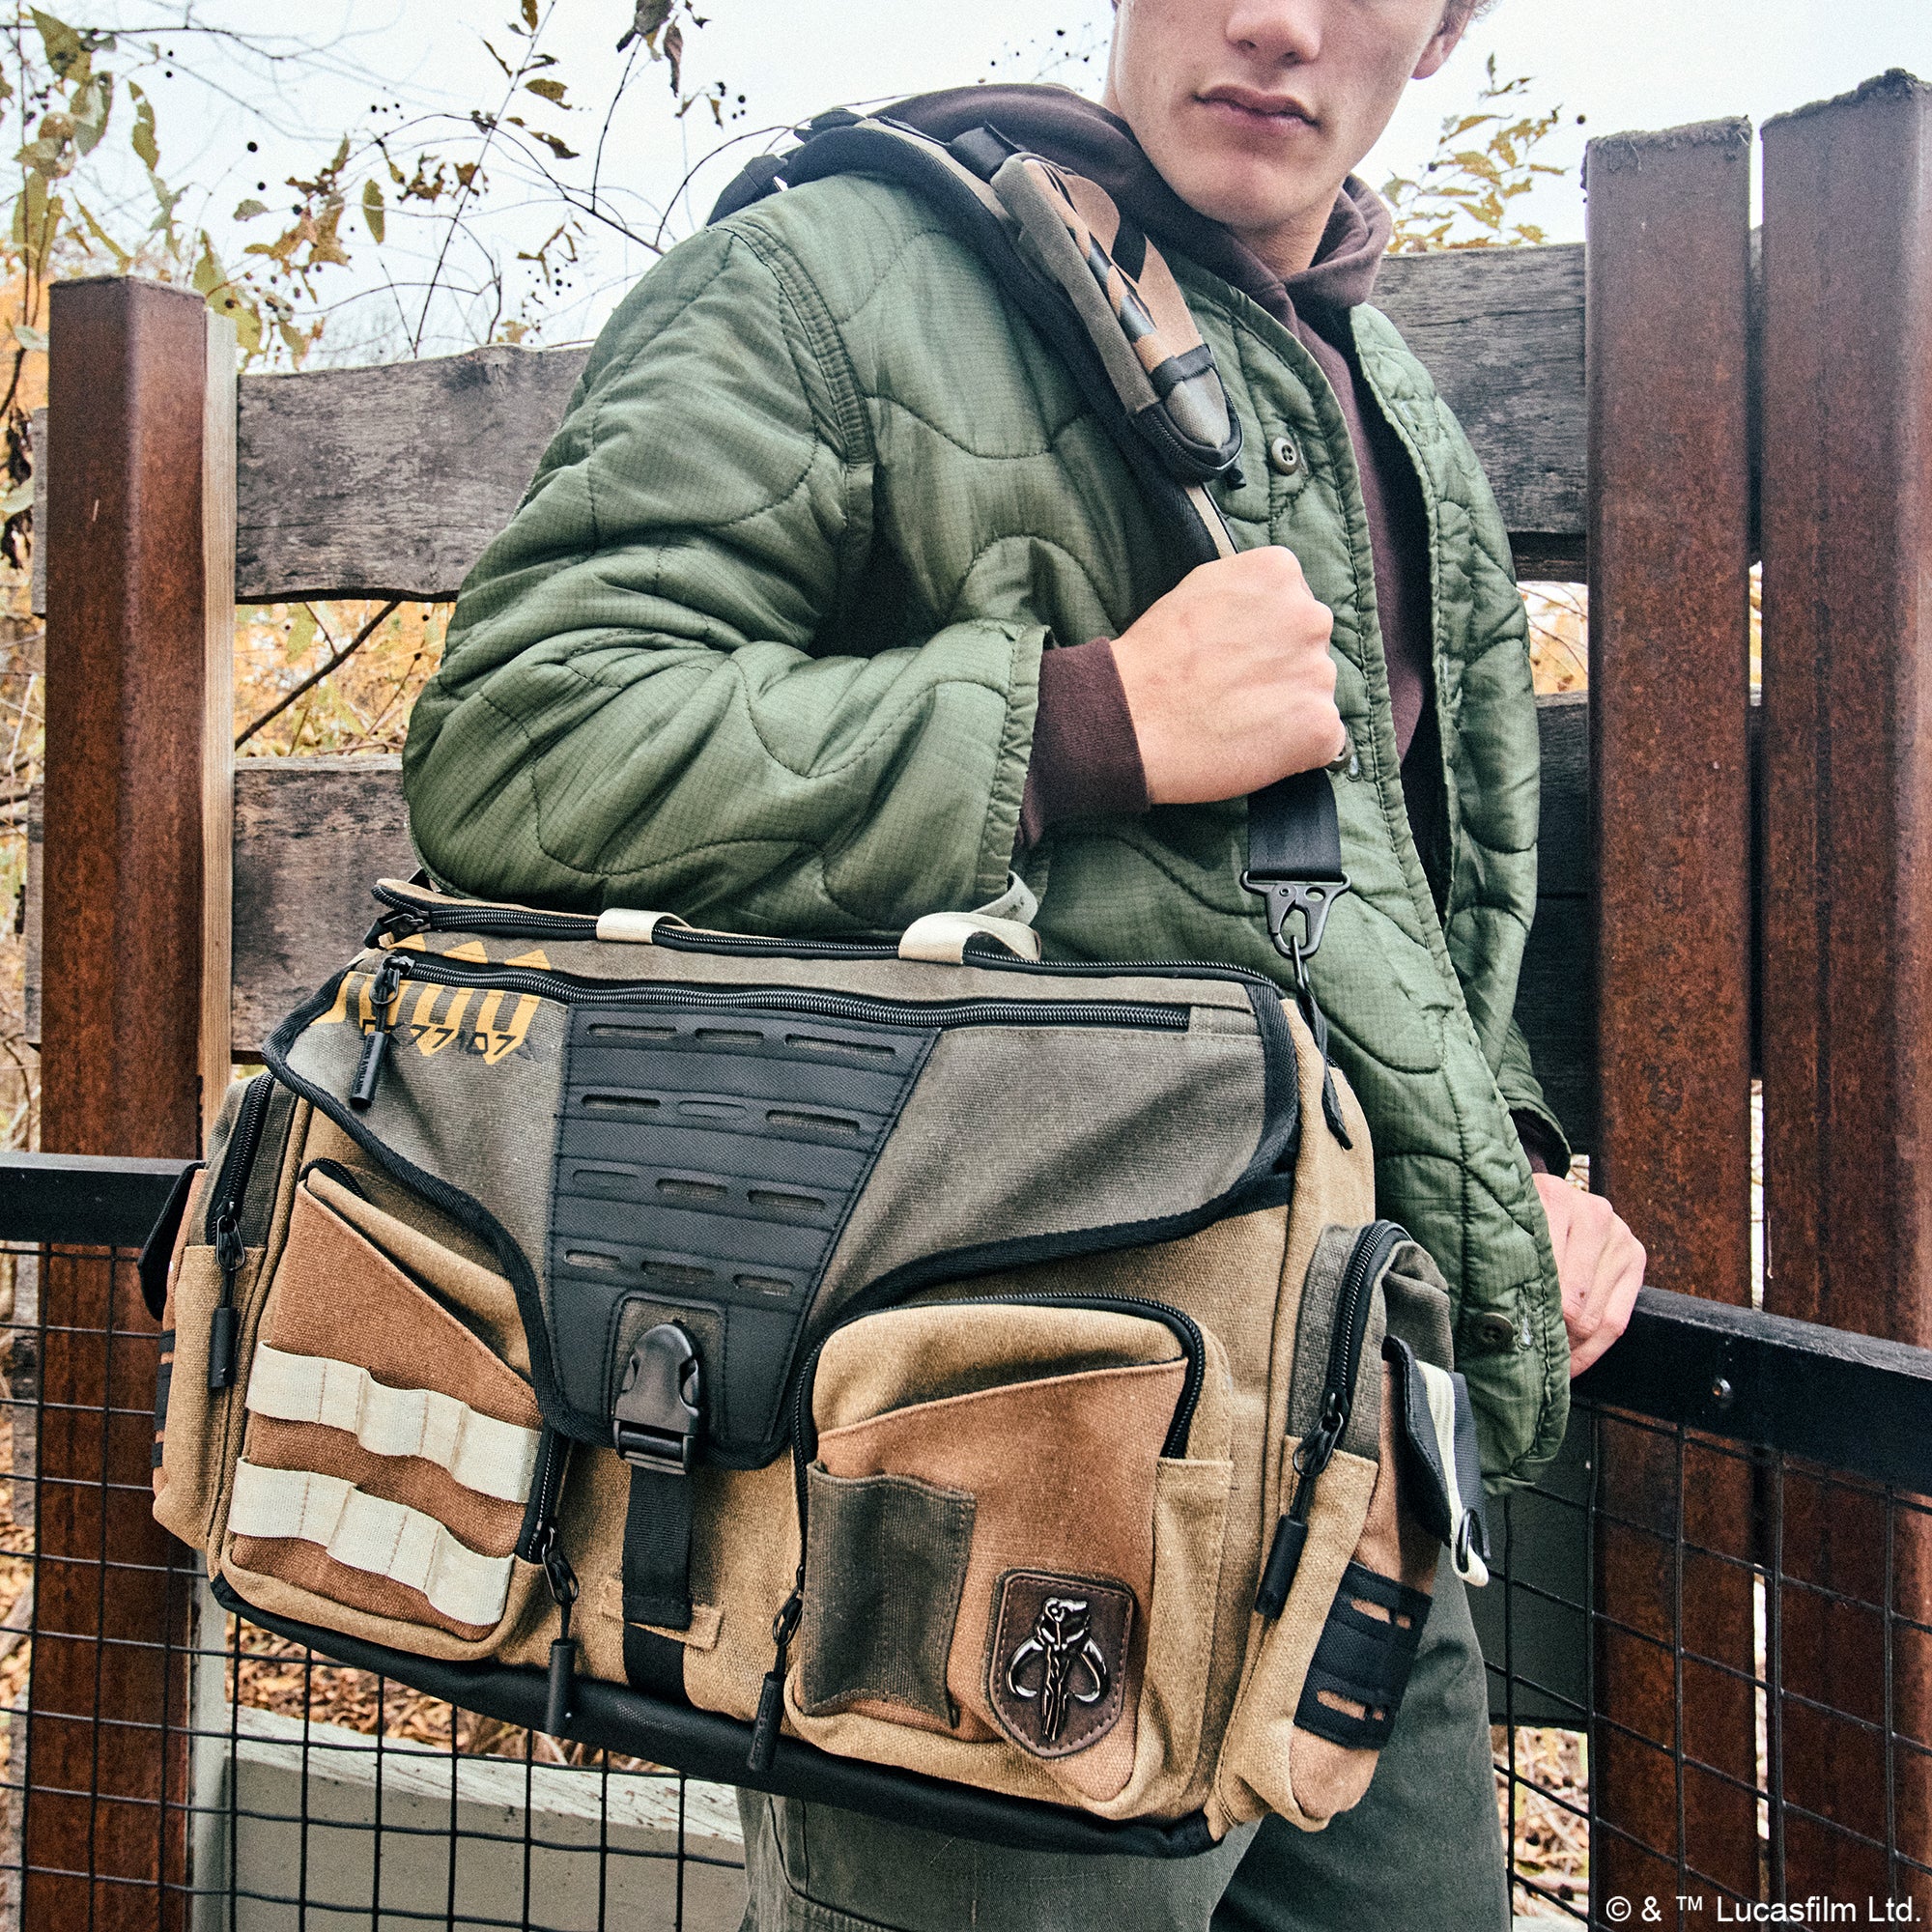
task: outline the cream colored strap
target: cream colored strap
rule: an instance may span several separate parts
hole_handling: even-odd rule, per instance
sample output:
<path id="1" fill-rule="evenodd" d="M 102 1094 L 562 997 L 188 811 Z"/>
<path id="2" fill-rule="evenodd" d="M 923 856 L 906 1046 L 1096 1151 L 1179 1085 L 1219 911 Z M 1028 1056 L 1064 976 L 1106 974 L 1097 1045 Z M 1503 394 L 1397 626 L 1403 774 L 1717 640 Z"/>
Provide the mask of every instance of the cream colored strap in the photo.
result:
<path id="1" fill-rule="evenodd" d="M 1456 1388 L 1454 1378 L 1445 1370 L 1418 1359 L 1415 1365 L 1421 1374 L 1445 1481 L 1452 1531 L 1448 1545 L 1457 1573 L 1465 1582 L 1477 1587 L 1486 1586 L 1491 1577 L 1484 1558 L 1464 1530 L 1464 1519 L 1469 1513 L 1464 1497 L 1463 1479 L 1474 1473 L 1459 1465 Z"/>
<path id="2" fill-rule="evenodd" d="M 539 1433 L 483 1414 L 455 1398 L 435 1390 L 395 1388 L 379 1381 L 363 1367 L 335 1359 L 283 1352 L 264 1344 L 256 1351 L 246 1396 L 247 1409 L 274 1419 L 321 1425 L 349 1433 L 370 1453 L 385 1457 L 417 1457 L 438 1464 L 465 1488 L 506 1501 L 523 1502 L 527 1497 L 538 1452 Z"/>
<path id="3" fill-rule="evenodd" d="M 231 1533 L 258 1538 L 301 1540 L 322 1546 L 334 1561 L 418 1590 L 442 1615 L 472 1626 L 493 1626 L 503 1613 L 512 1569 L 511 1556 L 489 1557 L 467 1548 L 440 1522 L 417 1510 L 366 1493 L 341 1479 L 315 1472 L 264 1467 L 244 1461 L 238 1462 L 228 1522 Z"/>

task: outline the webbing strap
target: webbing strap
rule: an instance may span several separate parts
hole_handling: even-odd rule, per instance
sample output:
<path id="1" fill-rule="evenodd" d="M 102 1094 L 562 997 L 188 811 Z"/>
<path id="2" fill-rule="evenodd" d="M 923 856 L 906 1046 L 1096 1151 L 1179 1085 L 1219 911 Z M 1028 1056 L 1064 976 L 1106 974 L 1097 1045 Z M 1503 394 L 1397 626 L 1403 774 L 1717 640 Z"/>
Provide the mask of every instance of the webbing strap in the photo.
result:
<path id="1" fill-rule="evenodd" d="M 237 1463 L 227 1527 L 235 1535 L 266 1539 L 298 1539 L 321 1546 L 336 1562 L 413 1588 L 453 1621 L 475 1626 L 492 1626 L 502 1616 L 512 1572 L 512 1557 L 487 1555 L 466 1547 L 441 1521 L 409 1506 L 365 1492 L 342 1479 L 318 1472 L 269 1467 L 242 1461 Z"/>
<path id="2" fill-rule="evenodd" d="M 523 1502 L 528 1493 L 538 1447 L 538 1432 L 487 1415 L 437 1389 L 396 1388 L 378 1380 L 365 1367 L 339 1359 L 286 1352 L 265 1343 L 258 1346 L 245 1398 L 248 1410 L 284 1421 L 313 1424 L 344 1431 L 373 1454 L 389 1458 L 418 1458 L 436 1463 L 464 1487 L 504 1501 Z"/>
<path id="3" fill-rule="evenodd" d="M 636 1465 L 632 1467 L 621 1568 L 622 1608 L 626 1625 L 653 1625 L 671 1630 L 689 1629 L 692 1612 L 689 1578 L 693 1514 L 693 1481 L 685 1475 Z"/>
<path id="4" fill-rule="evenodd" d="M 656 1625 L 665 1630 L 689 1630 L 692 1616 L 689 1577 L 694 1484 L 689 1476 L 633 1464 L 621 1565 L 624 1664 L 632 1688 L 660 1696 L 683 1698 L 683 1644 L 642 1625 Z"/>
<path id="5" fill-rule="evenodd" d="M 1236 554 L 1238 548 L 1204 480 L 1234 466 L 1241 439 L 1230 410 L 1226 441 L 1214 444 L 1208 402 L 1225 409 L 1225 394 L 1160 252 L 1120 213 L 1099 185 L 1023 151 L 989 126 L 943 143 L 900 124 L 841 112 L 824 117 L 778 167 L 748 170 L 721 198 L 710 218 L 717 221 L 786 185 L 844 173 L 877 174 L 900 182 L 938 206 L 1012 300 L 1057 350 L 1176 541 L 1179 569 Z M 1249 799 L 1249 861 L 1242 883 L 1264 899 L 1270 939 L 1294 970 L 1296 996 L 1323 1057 L 1323 1111 L 1332 1132 L 1349 1145 L 1326 1062 L 1326 1030 L 1306 973 L 1334 901 L 1347 889 L 1333 782 L 1325 769 L 1286 778 Z M 1145 407 L 1144 385 L 1159 395 L 1159 407 Z"/>
<path id="6" fill-rule="evenodd" d="M 1248 872 L 1255 881 L 1341 882 L 1344 878 L 1338 814 L 1331 777 L 1321 769 L 1286 777 L 1249 798 Z"/>

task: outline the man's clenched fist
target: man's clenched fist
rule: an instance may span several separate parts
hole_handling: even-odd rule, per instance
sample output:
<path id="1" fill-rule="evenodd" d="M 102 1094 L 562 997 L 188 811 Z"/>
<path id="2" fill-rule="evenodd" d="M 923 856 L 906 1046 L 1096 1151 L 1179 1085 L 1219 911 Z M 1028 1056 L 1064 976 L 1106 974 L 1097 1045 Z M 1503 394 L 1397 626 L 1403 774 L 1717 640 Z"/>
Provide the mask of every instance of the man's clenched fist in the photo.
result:
<path id="1" fill-rule="evenodd" d="M 1115 640 L 1114 655 L 1135 729 L 1150 800 L 1155 804 L 1208 803 L 1244 796 L 1282 778 L 1328 764 L 1345 745 L 1343 724 L 1335 702 L 1335 667 L 1328 650 L 1333 614 L 1315 598 L 1293 553 L 1271 545 L 1198 566 Z"/>

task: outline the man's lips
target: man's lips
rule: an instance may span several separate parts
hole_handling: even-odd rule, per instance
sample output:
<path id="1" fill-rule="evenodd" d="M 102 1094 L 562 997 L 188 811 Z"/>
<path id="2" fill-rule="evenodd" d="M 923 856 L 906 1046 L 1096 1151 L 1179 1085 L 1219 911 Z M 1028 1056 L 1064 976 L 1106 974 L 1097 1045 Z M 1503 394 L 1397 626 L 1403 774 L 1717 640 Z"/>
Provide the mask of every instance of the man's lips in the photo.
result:
<path id="1" fill-rule="evenodd" d="M 1319 118 L 1304 104 L 1291 96 L 1271 94 L 1233 84 L 1224 84 L 1202 91 L 1196 98 L 1202 103 L 1235 124 L 1258 128 L 1271 128 L 1283 130 L 1297 128 L 1320 128 Z"/>

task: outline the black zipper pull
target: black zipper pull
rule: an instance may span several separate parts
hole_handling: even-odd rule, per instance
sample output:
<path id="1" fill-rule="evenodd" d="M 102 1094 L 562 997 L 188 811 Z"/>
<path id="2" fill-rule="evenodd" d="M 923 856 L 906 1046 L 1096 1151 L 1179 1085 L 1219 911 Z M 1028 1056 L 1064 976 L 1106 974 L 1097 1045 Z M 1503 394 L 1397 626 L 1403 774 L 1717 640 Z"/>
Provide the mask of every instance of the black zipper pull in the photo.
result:
<path id="1" fill-rule="evenodd" d="M 549 1657 L 545 1732 L 561 1738 L 571 1716 L 579 1643 L 570 1634 L 573 1607 L 580 1592 L 577 1575 L 559 1547 L 554 1524 L 547 1526 L 539 1557 L 551 1593 L 560 1611 L 559 1634 L 551 1646 Z"/>
<path id="2" fill-rule="evenodd" d="M 801 1561 L 792 1591 L 774 1619 L 772 1632 L 775 1648 L 775 1663 L 763 1680 L 748 1759 L 748 1767 L 755 1774 L 767 1774 L 773 1764 L 781 1730 L 788 1651 L 803 1615 L 805 1569 Z"/>
<path id="3" fill-rule="evenodd" d="M 401 985 L 411 970 L 410 958 L 399 952 L 387 953 L 377 973 L 369 995 L 374 1017 L 367 1033 L 349 1097 L 351 1106 L 358 1111 L 367 1110 L 376 1096 L 392 1036 L 394 1008 L 398 1005 Z"/>
<path id="4" fill-rule="evenodd" d="M 427 916 L 412 910 L 397 909 L 381 916 L 370 925 L 363 937 L 362 944 L 365 949 L 372 949 L 384 944 L 393 945 L 401 940 L 420 936 L 431 928 L 432 922 Z"/>
<path id="5" fill-rule="evenodd" d="M 224 1390 L 234 1384 L 238 1357 L 239 1313 L 234 1302 L 236 1281 L 246 1254 L 240 1233 L 237 1204 L 225 1201 L 218 1208 L 214 1231 L 214 1247 L 222 1280 L 221 1296 L 211 1316 L 208 1361 L 208 1385 L 211 1391 Z"/>
<path id="6" fill-rule="evenodd" d="M 1315 1484 L 1331 1460 L 1348 1421 L 1348 1410 L 1339 1392 L 1330 1388 L 1319 1427 L 1297 1448 L 1292 1461 L 1296 1479 L 1289 1510 L 1280 1518 L 1257 1589 L 1256 1610 L 1270 1622 L 1282 1614 L 1306 1546 Z"/>

